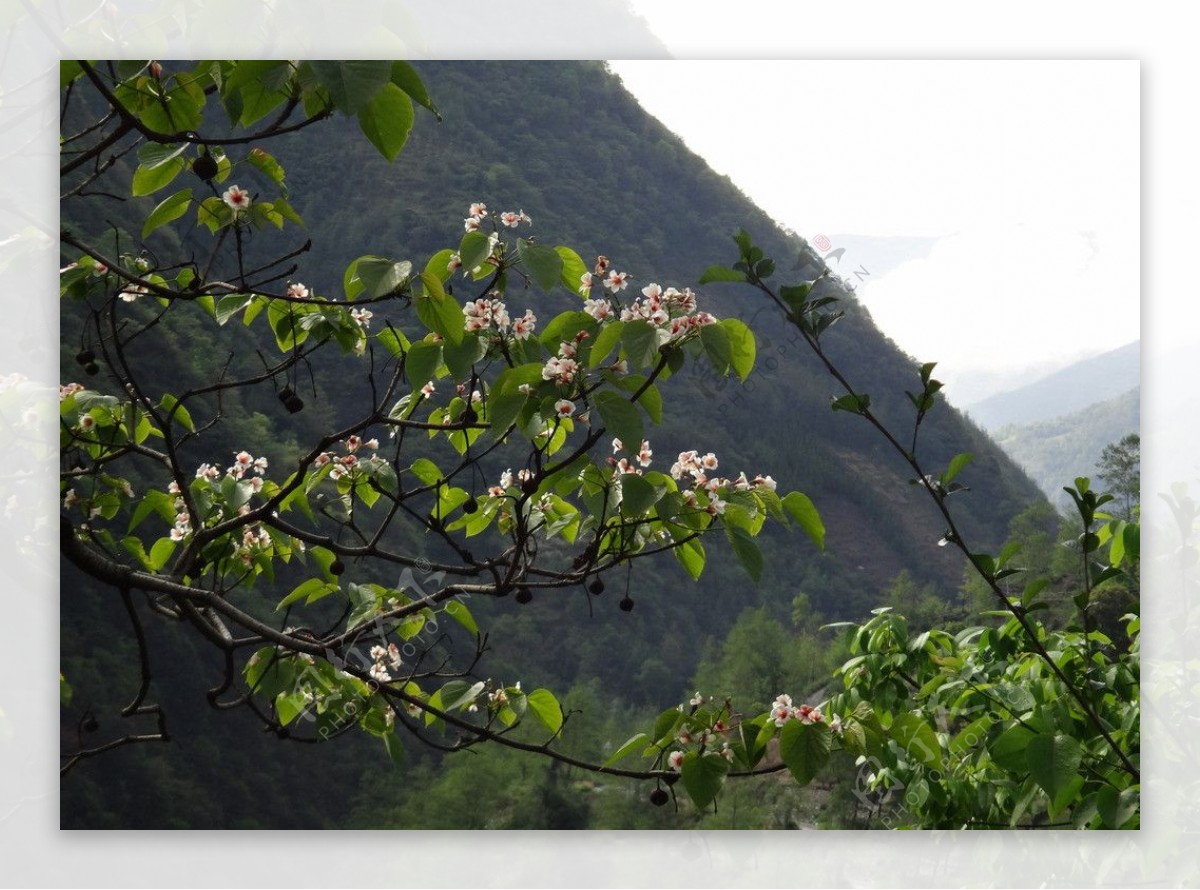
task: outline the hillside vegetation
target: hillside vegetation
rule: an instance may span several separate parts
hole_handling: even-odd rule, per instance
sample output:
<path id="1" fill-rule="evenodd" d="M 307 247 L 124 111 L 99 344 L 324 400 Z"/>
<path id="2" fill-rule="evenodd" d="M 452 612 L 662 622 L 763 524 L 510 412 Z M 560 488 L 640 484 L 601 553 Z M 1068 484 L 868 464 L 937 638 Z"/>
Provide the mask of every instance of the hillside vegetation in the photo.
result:
<path id="1" fill-rule="evenodd" d="M 964 565 L 954 548 L 937 546 L 945 527 L 899 461 L 858 416 L 829 410 L 836 386 L 780 315 L 747 285 L 699 289 L 712 313 L 745 321 L 759 338 L 756 371 L 743 385 L 691 363 L 681 372 L 652 445 L 666 465 L 683 450 L 713 451 L 730 471 L 762 472 L 813 498 L 828 531 L 823 553 L 800 535 L 764 531 L 762 580 L 751 584 L 728 550 L 715 546 L 698 584 L 670 559 L 638 564 L 625 591 L 603 597 L 549 596 L 522 610 L 509 598 L 471 605 L 492 635 L 478 673 L 561 690 L 579 755 L 600 757 L 625 738 L 634 720 L 676 703 L 700 681 L 754 701 L 787 687 L 813 695 L 827 683 L 842 653 L 818 627 L 820 621 L 859 620 L 896 593 L 897 575 L 931 613 L 957 598 Z M 824 266 L 801 238 L 784 231 L 645 112 L 600 62 L 472 62 L 417 65 L 444 119 L 421 114 L 398 162 L 390 165 L 339 116 L 273 145 L 312 246 L 297 255 L 293 279 L 334 294 L 349 261 L 368 253 L 422 265 L 437 250 L 461 236 L 463 215 L 471 202 L 524 210 L 548 244 L 572 244 L 586 260 L 605 254 L 644 284 L 694 286 L 705 268 L 731 257 L 731 232 L 744 227 L 791 277 L 816 277 Z M 62 783 L 62 814 L 65 827 L 332 827 L 350 824 L 436 827 L 731 827 L 729 815 L 653 812 L 615 788 L 602 791 L 552 764 L 516 765 L 505 750 L 441 761 L 436 751 L 417 751 L 405 769 L 424 778 L 392 789 L 387 805 L 377 805 L 387 759 L 366 740 L 341 738 L 338 751 L 286 743 L 260 731 L 251 714 L 208 710 L 204 692 L 217 682 L 219 660 L 171 626 L 157 624 L 148 631 L 155 658 L 155 695 L 172 717 L 172 744 L 127 748 L 80 769 Z M 942 402 L 921 427 L 923 458 L 938 468 L 965 451 L 976 456 L 960 477 L 972 490 L 956 500 L 962 528 L 981 547 L 999 547 L 1013 518 L 1043 497 L 1003 450 Z M 285 416 L 269 397 L 233 394 L 223 406 L 228 430 L 221 448 L 252 447 L 278 467 L 294 466 L 299 445 L 343 424 L 370 393 L 336 361 L 319 358 L 300 376 L 305 412 Z M 62 652 L 77 702 L 109 721 L 138 683 L 131 647 L 107 649 L 111 628 L 123 621 L 119 601 L 67 566 L 62 581 Z M 823 340 L 884 421 L 909 430 L 918 365 L 938 356 L 907 357 L 880 333 L 833 277 L 820 285 L 843 299 L 846 315 Z M 203 330 L 166 317 L 157 333 L 166 348 L 135 357 L 140 373 L 166 388 L 198 384 L 225 360 Z M 786 827 L 813 823 L 818 805 L 799 789 L 764 784 L 747 791 L 739 827 Z M 125 249 L 138 241 L 131 214 L 148 212 L 154 201 L 143 197 L 125 208 L 102 202 L 64 207 L 65 225 L 104 239 L 116 229 Z M 74 380 L 86 306 L 63 302 L 62 374 Z M 146 251 L 189 250 L 209 233 L 167 226 L 146 238 Z M 255 333 L 226 328 L 241 346 L 232 372 L 257 370 Z M 297 248 L 295 229 L 253 235 L 265 252 Z M 396 531 L 413 550 L 439 555 L 422 525 Z M 551 318 L 565 299 L 528 292 L 528 306 Z M 397 306 L 377 319 L 404 326 L 406 309 Z M 255 170 L 238 171 L 242 187 L 254 189 Z M 616 609 L 624 592 L 638 605 L 632 613 Z M 755 660 L 779 667 L 765 680 Z M 78 734 L 78 725 L 64 717 L 64 736 Z"/>

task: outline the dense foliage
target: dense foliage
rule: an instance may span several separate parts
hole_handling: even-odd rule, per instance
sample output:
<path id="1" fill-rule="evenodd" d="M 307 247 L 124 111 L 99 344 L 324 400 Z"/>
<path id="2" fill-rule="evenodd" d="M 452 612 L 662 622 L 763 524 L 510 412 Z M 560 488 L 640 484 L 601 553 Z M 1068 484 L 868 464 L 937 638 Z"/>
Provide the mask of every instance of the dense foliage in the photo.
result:
<path id="1" fill-rule="evenodd" d="M 418 71 L 403 63 L 217 63 L 167 69 L 158 63 L 63 64 L 64 121 L 83 120 L 64 141 L 64 298 L 64 337 L 79 341 L 71 361 L 103 383 L 62 387 L 63 552 L 73 568 L 116 589 L 134 649 L 113 647 L 118 677 L 138 663 L 137 695 L 124 714 L 157 718 L 157 729 L 90 744 L 97 717 L 88 707 L 69 731 L 65 769 L 106 749 L 168 738 L 162 710 L 148 699 L 153 674 L 144 615 L 163 615 L 191 631 L 181 652 L 199 645 L 215 653 L 220 680 L 207 694 L 216 708 L 248 710 L 279 737 L 322 742 L 361 729 L 401 764 L 404 733 L 436 749 L 485 751 L 459 755 L 435 778 L 446 794 L 519 768 L 521 795 L 464 812 L 418 805 L 423 779 L 408 763 L 393 822 L 575 827 L 633 818 L 628 806 L 581 804 L 579 771 L 651 781 L 653 804 L 685 789 L 695 816 L 725 794 L 726 776 L 787 772 L 805 785 L 838 753 L 880 765 L 868 787 L 938 787 L 905 811 L 920 824 L 988 825 L 1069 812 L 1078 824 L 1122 826 L 1135 817 L 1136 647 L 1117 647 L 1089 622 L 1092 587 L 1117 576 L 1122 558 L 1084 580 L 1082 637 L 1051 638 L 1032 618 L 1037 590 L 1012 603 L 1000 587 L 1011 551 L 994 558 L 965 548 L 969 535 L 1008 520 L 1003 462 L 984 446 L 977 453 L 978 487 L 1004 493 L 958 526 L 944 505 L 973 454 L 960 452 L 930 364 L 920 367 L 911 449 L 889 432 L 904 410 L 855 391 L 830 359 L 830 342 L 856 367 L 876 363 L 859 338 L 826 331 L 856 309 L 811 253 L 800 252 L 791 286 L 769 287 L 776 264 L 739 232 L 739 262 L 700 279 L 767 294 L 783 322 L 769 358 L 798 355 L 846 388 L 832 406 L 875 426 L 847 436 L 858 451 L 824 445 L 824 419 L 798 425 L 808 474 L 833 465 L 909 466 L 950 527 L 947 533 L 1017 624 L 997 633 L 926 634 L 911 645 L 889 612 L 850 635 L 850 654 L 911 651 L 913 663 L 889 654 L 875 672 L 849 671 L 844 694 L 823 690 L 836 650 L 820 642 L 812 613 L 854 614 L 816 561 L 790 592 L 793 629 L 778 608 L 731 612 L 732 590 L 703 607 L 710 628 L 733 626 L 722 647 L 713 641 L 696 681 L 724 685 L 661 712 L 625 744 L 606 749 L 599 740 L 640 717 L 628 709 L 603 721 L 596 679 L 623 673 L 631 705 L 661 704 L 679 663 L 697 665 L 704 642 L 694 617 L 662 636 L 681 650 L 621 663 L 603 633 L 561 635 L 564 593 L 659 624 L 680 610 L 651 593 L 737 562 L 756 581 L 769 569 L 772 525 L 799 527 L 817 548 L 826 544 L 826 524 L 807 495 L 780 486 L 736 431 L 697 425 L 676 445 L 696 399 L 674 398 L 682 386 L 731 395 L 717 405 L 726 420 L 738 410 L 727 380 L 751 381 L 768 345 L 739 317 L 724 317 L 684 283 L 634 285 L 624 263 L 653 268 L 654 238 L 614 265 L 603 242 L 574 248 L 541 240 L 549 213 L 491 209 L 478 198 L 513 189 L 519 175 L 562 184 L 529 147 L 523 173 L 494 162 L 464 208 L 444 194 L 403 208 L 412 243 L 401 256 L 366 251 L 341 262 L 285 240 L 315 215 L 366 247 L 375 217 L 352 212 L 330 178 L 302 183 L 260 144 L 346 114 L 388 161 L 408 147 L 418 105 L 435 114 L 468 116 L 453 90 L 435 106 Z M 949 698 L 957 670 L 991 653 L 986 686 L 1045 669 L 1049 686 L 1028 707 L 973 718 L 981 750 L 952 795 L 928 773 L 967 750 L 942 736 L 978 703 Z M 1103 543 L 1135 554 L 1134 525 L 1093 527 L 1100 502 L 1077 480 L 1085 567 Z M 98 618 L 95 640 L 64 659 L 69 683 L 109 697 L 96 668 L 112 619 Z M 853 491 L 854 509 L 905 515 L 890 493 L 818 473 L 824 495 Z M 113 226 L 91 200 L 114 189 L 150 199 Z M 305 255 L 346 270 L 333 281 L 304 285 L 294 262 Z M 677 170 L 678 145 L 661 138 L 654 148 L 665 195 Z M 583 66 L 568 71 L 563 101 L 580 99 L 602 73 Z M 1033 735 L 1001 769 L 994 746 L 1016 726 Z M 827 393 L 822 383 L 773 403 L 782 418 Z M 524 106 L 519 135 L 547 126 L 557 107 Z M 583 242 L 607 223 L 561 216 L 561 230 Z M 893 685 L 897 669 L 921 678 L 919 702 L 907 702 Z M 565 683 L 557 693 L 517 681 L 539 666 Z M 494 92 L 473 96 L 472 113 L 511 110 Z M 907 532 L 885 527 L 878 549 L 903 553 Z M 918 429 L 930 460 L 948 467 L 931 476 L 915 458 Z M 1021 783 L 1021 805 L 978 791 Z M 1067 785 L 1061 764 L 1088 766 L 1093 780 Z M 954 564 L 912 565 L 930 585 Z M 906 371 L 901 357 L 884 354 L 882 380 Z M 678 580 L 660 580 L 659 557 L 670 553 Z M 176 660 L 190 678 L 205 656 Z M 317 780 L 344 788 L 343 767 Z M 879 432 L 894 454 L 870 451 Z M 929 753 L 914 763 L 915 738 Z M 1080 692 L 1099 681 L 1107 695 Z"/>

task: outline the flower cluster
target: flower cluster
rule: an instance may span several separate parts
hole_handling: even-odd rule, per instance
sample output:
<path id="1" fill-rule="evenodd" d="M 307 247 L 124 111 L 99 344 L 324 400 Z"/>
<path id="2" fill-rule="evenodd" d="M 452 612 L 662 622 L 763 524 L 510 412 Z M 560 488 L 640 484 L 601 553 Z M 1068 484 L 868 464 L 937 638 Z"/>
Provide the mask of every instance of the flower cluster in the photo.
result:
<path id="1" fill-rule="evenodd" d="M 735 480 L 710 474 L 718 468 L 720 462 L 712 452 L 701 455 L 695 449 L 679 453 L 677 460 L 669 471 L 673 478 L 691 485 L 694 490 L 684 492 L 685 502 L 694 507 L 698 504 L 695 491 L 707 491 L 710 499 L 706 509 L 712 516 L 724 513 L 726 502 L 716 495 L 722 491 L 748 491 L 752 489 L 776 491 L 777 483 L 771 476 L 758 475 L 751 481 L 743 471 Z"/>
<path id="2" fill-rule="evenodd" d="M 74 394 L 85 390 L 84 385 L 74 382 L 64 385 L 60 384 L 59 391 L 60 402 Z"/>
<path id="3" fill-rule="evenodd" d="M 374 438 L 364 441 L 357 435 L 351 435 L 341 442 L 346 453 L 341 455 L 331 452 L 323 452 L 314 459 L 314 466 L 318 468 L 333 464 L 328 477 L 336 481 L 358 469 L 364 461 L 360 461 L 359 450 L 374 452 L 379 448 L 378 439 Z M 366 463 L 375 466 L 384 460 L 377 455 L 373 454 L 366 458 Z"/>
<path id="4" fill-rule="evenodd" d="M 522 468 L 516 473 L 515 478 L 511 469 L 507 469 L 501 474 L 498 485 L 489 487 L 488 494 L 493 497 L 500 497 L 504 496 L 508 489 L 517 483 L 522 483 L 535 477 L 531 470 Z"/>
<path id="5" fill-rule="evenodd" d="M 618 459 L 614 456 L 623 451 L 632 451 L 618 438 L 614 438 L 612 442 L 613 456 L 609 458 L 610 465 L 614 466 L 618 474 L 628 474 L 643 475 L 643 468 L 648 468 L 652 462 L 653 451 L 648 440 L 642 440 L 640 447 L 632 460 L 628 457 L 622 457 Z"/>
<path id="6" fill-rule="evenodd" d="M 505 304 L 499 297 L 499 292 L 492 292 L 489 298 L 481 298 L 464 303 L 463 313 L 465 317 L 465 329 L 469 334 L 491 328 L 494 328 L 502 334 L 510 331 L 517 340 L 526 340 L 534 331 L 537 319 L 533 312 L 527 309 L 524 315 L 513 322 L 510 317 Z"/>
<path id="7" fill-rule="evenodd" d="M 486 204 L 477 202 L 471 204 L 468 210 L 468 215 L 464 222 L 464 227 L 465 231 L 470 232 L 479 230 L 483 220 L 488 214 Z"/>
<path id="8" fill-rule="evenodd" d="M 379 645 L 374 646 L 369 650 L 373 663 L 369 670 L 370 676 L 378 682 L 384 683 L 389 682 L 392 678 L 390 671 L 398 670 L 402 665 L 400 651 L 394 643 L 389 643 L 386 647 Z"/>
<path id="9" fill-rule="evenodd" d="M 780 694 L 773 703 L 770 713 L 770 717 L 777 727 L 782 727 L 789 719 L 794 719 L 806 724 L 822 723 L 824 719 L 823 713 L 819 709 L 805 704 L 795 707 L 790 696 L 786 694 Z M 837 725 L 840 727 L 840 720 Z"/>
<path id="10" fill-rule="evenodd" d="M 522 209 L 518 212 L 505 211 L 500 214 L 501 223 L 511 228 L 515 228 L 523 222 L 532 225 L 532 220 Z"/>

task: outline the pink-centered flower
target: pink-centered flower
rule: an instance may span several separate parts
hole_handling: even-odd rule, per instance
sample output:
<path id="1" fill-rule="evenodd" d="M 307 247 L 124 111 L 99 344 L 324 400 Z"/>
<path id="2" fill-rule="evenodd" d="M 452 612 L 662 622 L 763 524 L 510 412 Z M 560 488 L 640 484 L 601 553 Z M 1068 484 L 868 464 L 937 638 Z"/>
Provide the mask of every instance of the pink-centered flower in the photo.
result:
<path id="1" fill-rule="evenodd" d="M 511 329 L 514 337 L 519 340 L 525 340 L 534 332 L 537 320 L 533 312 L 527 309 L 524 315 L 512 323 Z"/>
<path id="2" fill-rule="evenodd" d="M 225 191 L 222 197 L 223 201 L 234 211 L 235 215 L 248 209 L 251 204 L 251 198 L 250 193 L 233 184 L 230 188 Z"/>
<path id="3" fill-rule="evenodd" d="M 301 282 L 290 283 L 287 289 L 287 296 L 299 299 L 304 299 L 309 297 L 310 293 L 309 289 Z"/>
<path id="4" fill-rule="evenodd" d="M 671 752 L 667 758 L 667 763 L 669 768 L 674 771 L 681 771 L 684 759 L 684 752 L 676 750 Z"/>
<path id="5" fill-rule="evenodd" d="M 568 418 L 572 416 L 576 407 L 573 401 L 565 399 L 560 399 L 555 404 L 555 411 L 558 417 L 563 418 Z"/>
<path id="6" fill-rule="evenodd" d="M 627 285 L 628 273 L 611 270 L 608 274 L 604 282 L 604 287 L 615 293 L 626 288 Z"/>

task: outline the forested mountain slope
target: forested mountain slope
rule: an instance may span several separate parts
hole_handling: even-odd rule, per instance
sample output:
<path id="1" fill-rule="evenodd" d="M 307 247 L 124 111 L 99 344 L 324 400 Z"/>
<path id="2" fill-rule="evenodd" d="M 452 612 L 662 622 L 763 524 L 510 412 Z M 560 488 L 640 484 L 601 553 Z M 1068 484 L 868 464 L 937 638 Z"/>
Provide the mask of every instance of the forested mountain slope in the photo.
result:
<path id="1" fill-rule="evenodd" d="M 823 266 L 801 239 L 782 230 L 637 105 L 600 62 L 474 62 L 418 65 L 444 121 L 421 114 L 402 156 L 390 166 L 362 138 L 350 138 L 353 122 L 336 118 L 272 145 L 312 241 L 293 277 L 325 292 L 338 292 L 346 264 L 364 253 L 423 262 L 460 236 L 466 208 L 473 202 L 526 211 L 543 243 L 573 245 L 586 260 L 603 253 L 634 277 L 637 289 L 651 282 L 693 288 L 706 266 L 735 259 L 730 233 L 745 227 L 791 283 L 817 277 Z M 758 370 L 745 384 L 714 377 L 701 362 L 681 370 L 652 441 L 657 463 L 668 467 L 677 452 L 694 448 L 718 454 L 723 471 L 772 474 L 781 488 L 809 494 L 829 529 L 825 553 L 801 536 L 772 533 L 763 543 L 767 566 L 757 587 L 717 547 L 697 585 L 671 559 L 640 564 L 630 577 L 633 613 L 617 610 L 619 596 L 539 599 L 535 608 L 517 609 L 510 598 L 478 606 L 494 641 L 481 672 L 559 689 L 594 678 L 616 703 L 657 707 L 673 704 L 694 674 L 706 640 L 721 640 L 742 610 L 763 605 L 784 620 L 800 592 L 826 618 L 857 618 L 879 603 L 885 584 L 902 570 L 950 595 L 963 573 L 960 556 L 936 545 L 945 528 L 895 456 L 861 418 L 829 410 L 837 386 L 781 317 L 748 287 L 728 284 L 697 289 L 706 310 L 747 321 L 758 337 Z M 360 765 L 314 746 L 279 745 L 237 714 L 188 715 L 171 746 L 130 749 L 71 776 L 63 785 L 64 825 L 337 825 L 351 805 L 351 774 L 382 759 L 373 746 Z M 963 530 L 979 548 L 998 546 L 1012 517 L 1042 495 L 1008 457 L 944 402 L 923 424 L 918 453 L 939 471 L 959 452 L 976 454 L 961 478 L 973 491 L 955 499 Z M 825 336 L 830 352 L 881 417 L 904 436 L 912 430 L 912 409 L 904 390 L 918 390 L 917 365 L 938 356 L 907 357 L 875 329 L 868 315 L 833 280 L 821 286 L 845 299 L 846 317 Z M 304 386 L 309 409 L 291 419 L 267 404 L 228 404 L 237 434 L 283 466 L 294 460 L 295 443 L 333 426 L 367 395 L 333 363 L 316 363 Z M 104 624 L 121 620 L 112 598 L 63 571 L 63 661 L 86 697 L 90 673 L 136 674 L 121 652 L 104 651 Z M 156 645 L 173 654 L 156 676 L 169 709 L 203 709 L 207 664 L 187 661 L 188 647 L 161 629 Z M 164 328 L 177 350 L 141 358 L 171 381 L 190 378 L 190 357 L 208 348 L 202 332 Z M 63 305 L 63 374 L 73 380 L 80 318 Z M 302 788 L 288 782 L 326 755 L 340 765 Z M 528 302 L 545 319 L 562 310 L 569 295 L 534 296 Z M 295 232 L 255 234 L 265 242 L 295 247 Z M 165 228 L 148 239 L 151 251 L 177 236 Z M 168 777 L 174 792 L 141 797 L 140 787 L 162 788 Z M 240 185 L 253 189 L 254 170 L 238 170 Z M 398 305 L 391 320 L 403 326 L 406 308 Z M 108 210 L 79 226 L 99 227 Z M 510 306 L 523 310 L 520 295 L 510 291 Z M 411 530 L 413 544 L 420 547 L 424 529 Z M 182 243 L 209 235 L 193 230 Z"/>

